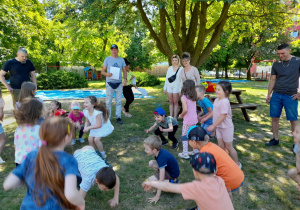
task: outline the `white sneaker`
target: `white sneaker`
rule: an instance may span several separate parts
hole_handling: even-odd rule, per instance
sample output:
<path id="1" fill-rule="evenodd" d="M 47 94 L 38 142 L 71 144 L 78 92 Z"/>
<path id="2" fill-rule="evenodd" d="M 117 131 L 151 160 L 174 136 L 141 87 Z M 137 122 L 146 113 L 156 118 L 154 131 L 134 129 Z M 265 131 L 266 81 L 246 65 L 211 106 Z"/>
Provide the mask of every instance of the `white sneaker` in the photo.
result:
<path id="1" fill-rule="evenodd" d="M 76 141 L 76 139 L 73 139 L 71 145 L 75 145 Z"/>
<path id="2" fill-rule="evenodd" d="M 5 162 L 0 156 L 0 164 L 6 163 Z"/>
<path id="3" fill-rule="evenodd" d="M 100 152 L 101 155 L 103 159 L 106 159 L 107 156 L 105 152 Z"/>
<path id="4" fill-rule="evenodd" d="M 84 138 L 79 138 L 78 141 L 79 139 L 80 143 L 84 143 L 84 141 L 85 143 Z"/>
<path id="5" fill-rule="evenodd" d="M 242 169 L 242 165 L 239 161 L 239 165 L 238 165 L 240 169 Z"/>
<path id="6" fill-rule="evenodd" d="M 185 159 L 189 159 L 190 157 L 188 154 L 184 155 L 184 153 L 180 153 L 177 155 L 181 158 Z"/>

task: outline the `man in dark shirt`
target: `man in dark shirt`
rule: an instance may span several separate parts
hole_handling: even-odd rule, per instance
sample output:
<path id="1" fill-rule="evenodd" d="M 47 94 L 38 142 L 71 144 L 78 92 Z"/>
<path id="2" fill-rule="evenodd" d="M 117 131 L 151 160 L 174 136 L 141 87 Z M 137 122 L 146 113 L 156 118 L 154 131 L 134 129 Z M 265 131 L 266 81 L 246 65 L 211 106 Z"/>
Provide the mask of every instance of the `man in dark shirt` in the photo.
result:
<path id="1" fill-rule="evenodd" d="M 291 127 L 292 133 L 297 125 L 298 115 L 298 100 L 300 97 L 300 93 L 298 93 L 300 70 L 300 59 L 291 55 L 290 56 L 290 52 L 289 45 L 284 43 L 278 46 L 277 53 L 280 59 L 274 63 L 272 67 L 271 76 L 268 89 L 268 94 L 266 98 L 266 102 L 270 105 L 270 115 L 272 118 L 272 126 L 273 138 L 265 146 L 273 146 L 279 144 L 278 132 L 279 128 L 279 120 L 283 106 L 286 113 L 286 119 L 291 122 Z"/>
<path id="2" fill-rule="evenodd" d="M 27 52 L 25 48 L 21 47 L 20 47 L 17 53 L 17 57 L 9 60 L 5 62 L 0 73 L 0 80 L 12 95 L 13 103 L 14 108 L 16 103 L 19 99 L 19 95 L 22 83 L 26 81 L 30 81 L 30 75 L 32 79 L 32 82 L 36 85 L 37 85 L 36 81 L 35 68 L 32 62 L 28 59 L 27 58 Z M 4 75 L 8 72 L 10 73 L 10 86 L 6 81 Z"/>

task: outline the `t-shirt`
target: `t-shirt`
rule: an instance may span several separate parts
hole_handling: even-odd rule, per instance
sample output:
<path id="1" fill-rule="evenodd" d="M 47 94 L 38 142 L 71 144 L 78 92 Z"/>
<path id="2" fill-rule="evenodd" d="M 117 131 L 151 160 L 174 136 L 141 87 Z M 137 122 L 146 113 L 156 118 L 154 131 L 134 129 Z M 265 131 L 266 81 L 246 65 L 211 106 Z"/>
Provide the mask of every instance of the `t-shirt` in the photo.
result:
<path id="1" fill-rule="evenodd" d="M 20 101 L 16 102 L 16 107 L 18 110 L 21 106 L 21 103 L 19 102 Z M 44 106 L 44 103 L 42 99 L 38 97 L 33 97 L 42 103 Z"/>
<path id="2" fill-rule="evenodd" d="M 106 77 L 106 82 L 117 83 L 123 82 L 122 81 L 122 68 L 126 66 L 124 59 L 120 57 L 114 58 L 111 56 L 107 57 L 106 57 L 104 61 L 103 66 L 106 66 L 107 68 L 107 73 L 110 73 L 110 69 L 111 67 L 115 67 L 120 68 L 119 79 L 117 80 L 111 79 L 110 77 Z"/>
<path id="3" fill-rule="evenodd" d="M 216 161 L 217 169 L 216 175 L 221 177 L 224 181 L 227 189 L 229 190 L 233 190 L 237 188 L 241 185 L 244 180 L 244 175 L 242 171 L 238 166 L 226 152 L 217 145 L 210 142 L 209 142 L 200 149 L 200 152 L 206 152 L 210 153 L 214 156 Z"/>
<path id="4" fill-rule="evenodd" d="M 128 73 L 127 71 L 127 86 L 130 85 L 132 85 L 132 78 L 131 80 L 132 76 L 134 76 L 132 72 L 133 71 L 129 71 Z"/>
<path id="5" fill-rule="evenodd" d="M 13 89 L 21 89 L 21 87 L 22 83 L 26 81 L 30 81 L 30 73 L 31 71 L 35 71 L 35 68 L 32 62 L 28 59 L 27 59 L 25 64 L 23 64 L 15 59 L 16 58 L 14 58 L 5 62 L 2 68 L 2 70 L 3 70 L 10 73 L 10 84 Z"/>
<path id="6" fill-rule="evenodd" d="M 169 173 L 169 174 L 172 178 L 176 178 L 179 176 L 180 172 L 177 160 L 176 159 L 170 152 L 164 149 L 160 149 L 158 156 L 156 157 L 155 158 L 158 164 L 159 168 L 160 169 L 165 168 L 165 171 Z"/>
<path id="7" fill-rule="evenodd" d="M 182 83 L 182 85 L 184 81 L 188 79 L 191 80 L 193 80 L 195 83 L 195 85 L 199 85 L 200 83 L 200 75 L 198 69 L 196 67 L 192 66 L 190 70 L 187 73 L 184 68 L 183 70 L 182 68 L 181 75 L 180 73 Z"/>
<path id="8" fill-rule="evenodd" d="M 158 123 L 157 121 L 156 123 L 157 125 L 162 127 L 165 128 L 169 128 L 169 124 L 172 124 L 173 126 L 178 125 L 178 121 L 174 118 L 170 116 L 169 116 L 165 117 L 165 118 L 164 122 Z"/>
<path id="9" fill-rule="evenodd" d="M 78 112 L 79 116 L 76 116 L 72 113 L 74 112 L 70 112 L 68 116 L 68 119 L 69 117 L 72 121 L 72 122 L 76 123 L 74 122 L 80 122 L 78 123 L 83 124 L 83 120 L 82 120 L 84 116 L 84 113 L 80 111 Z"/>
<path id="10" fill-rule="evenodd" d="M 164 88 L 162 89 L 167 90 L 167 86 L 169 86 L 176 87 L 181 85 L 181 72 L 183 69 L 183 67 L 179 67 L 177 74 L 176 73 L 177 69 L 175 69 L 175 72 L 173 66 L 170 66 L 168 69 L 166 76 L 164 87 Z M 176 79 L 171 83 L 169 82 L 168 78 L 176 74 Z"/>
<path id="11" fill-rule="evenodd" d="M 40 125 L 30 126 L 32 125 L 25 125 L 23 126 L 18 126 L 14 134 L 15 155 L 15 163 L 21 164 L 26 158 L 29 152 L 30 152 L 39 148 L 41 144 L 41 139 L 40 141 L 39 133 Z"/>
<path id="12" fill-rule="evenodd" d="M 200 181 L 196 180 L 192 182 L 179 185 L 182 196 L 184 200 L 194 200 L 197 204 L 199 210 L 233 210 L 234 208 L 228 193 L 225 187 L 224 182 L 221 177 L 215 176 L 213 177 L 207 177 Z"/>
<path id="13" fill-rule="evenodd" d="M 36 209 L 54 209 L 58 210 L 63 209 L 57 199 L 54 195 L 47 199 L 46 204 L 41 208 L 36 204 L 34 199 L 31 194 L 35 184 L 35 172 L 36 160 L 38 151 L 34 151 L 29 153 L 23 163 L 15 168 L 12 172 L 15 175 L 20 179 L 25 182 L 26 188 L 27 186 L 27 191 L 20 208 L 21 210 Z M 76 159 L 70 155 L 65 152 L 61 151 L 57 151 L 53 153 L 64 170 L 61 171 L 64 177 L 68 175 L 76 175 L 80 183 L 81 179 L 78 169 L 78 165 Z"/>
<path id="14" fill-rule="evenodd" d="M 209 99 L 205 97 L 201 100 L 198 100 L 198 105 L 202 108 L 203 112 L 203 113 L 205 116 L 208 112 L 208 110 L 206 109 L 211 108 L 213 111 L 213 105 Z M 209 119 L 204 123 L 212 124 L 213 122 L 211 117 L 210 119 Z"/>
<path id="15" fill-rule="evenodd" d="M 104 167 L 108 167 L 108 166 L 102 158 L 96 153 L 94 149 L 88 148 L 86 149 L 84 148 L 75 153 L 74 156 L 78 163 L 78 169 L 80 173 L 82 178 L 82 182 L 80 184 L 80 188 L 86 192 L 93 186 L 95 182 L 94 181 L 96 177 L 97 172 Z"/>
<path id="16" fill-rule="evenodd" d="M 60 116 L 66 113 L 66 111 L 62 109 L 58 109 L 54 114 L 54 116 Z"/>
<path id="17" fill-rule="evenodd" d="M 183 124 L 188 125 L 194 125 L 198 123 L 197 112 L 197 110 L 196 101 L 191 101 L 193 100 L 189 99 L 184 95 L 181 97 L 184 98 L 186 102 L 187 106 L 187 112 L 185 116 L 183 118 Z"/>
<path id="18" fill-rule="evenodd" d="M 292 95 L 297 93 L 297 90 L 299 86 L 300 68 L 300 58 L 296 57 L 292 57 L 290 61 L 281 61 L 281 60 L 274 62 L 273 66 L 272 67 L 271 75 L 276 75 L 276 81 L 273 90 L 275 92 L 282 94 Z"/>
<path id="19" fill-rule="evenodd" d="M 222 114 L 226 114 L 226 117 L 224 121 L 217 126 L 217 128 L 230 128 L 234 126 L 232 120 L 232 113 L 229 99 L 226 97 L 220 100 L 218 97 L 214 102 L 213 107 L 213 122 L 215 122 L 220 118 Z"/>

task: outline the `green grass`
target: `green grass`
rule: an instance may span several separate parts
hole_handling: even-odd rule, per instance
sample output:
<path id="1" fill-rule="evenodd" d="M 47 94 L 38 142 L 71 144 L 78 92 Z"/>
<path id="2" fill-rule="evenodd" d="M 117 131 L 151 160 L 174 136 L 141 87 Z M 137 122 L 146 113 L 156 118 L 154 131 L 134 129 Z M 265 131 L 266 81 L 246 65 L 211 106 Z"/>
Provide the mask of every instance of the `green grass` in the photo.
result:
<path id="1" fill-rule="evenodd" d="M 269 114 L 269 107 L 265 102 L 268 82 L 250 82 L 248 83 L 232 83 L 233 88 L 247 90 L 242 95 L 243 103 L 257 103 L 262 105 L 256 110 L 248 112 L 252 122 L 245 122 L 241 110 L 233 110 L 233 120 L 235 127 L 234 141 L 245 176 L 244 186 L 237 192 L 233 192 L 233 202 L 235 209 L 299 209 L 300 203 L 296 198 L 299 194 L 294 183 L 286 174 L 288 169 L 295 167 L 295 157 L 292 152 L 292 139 L 289 122 L 283 117 L 280 122 L 280 147 L 267 147 L 263 144 L 271 138 L 271 126 Z M 112 111 L 112 122 L 116 130 L 109 136 L 103 139 L 104 148 L 107 153 L 110 164 L 115 167 L 121 182 L 119 206 L 115 209 L 182 209 L 194 207 L 195 203 L 191 201 L 184 201 L 180 195 L 163 192 L 159 201 L 156 205 L 147 203 L 147 198 L 155 196 L 154 192 L 144 192 L 141 183 L 154 173 L 148 166 L 148 161 L 154 158 L 144 155 L 143 141 L 148 135 L 143 131 L 154 123 L 153 111 L 158 105 L 168 110 L 167 98 L 162 92 L 163 82 L 160 86 L 146 88 L 149 94 L 155 96 L 155 99 L 136 99 L 130 108 L 133 118 L 122 117 L 124 125 L 117 125 L 114 118 L 115 106 Z M 5 127 L 7 138 L 7 142 L 1 157 L 7 162 L 0 166 L 0 185 L 4 179 L 14 167 L 13 133 L 17 125 L 13 123 Z M 95 185 L 88 193 L 86 200 L 87 209 L 109 209 L 108 200 L 113 197 L 113 192 L 101 192 Z M 25 186 L 13 191 L 5 192 L 0 187 L 0 203 L 1 209 L 18 209 L 26 192 Z M 181 172 L 180 178 L 181 182 L 187 182 L 193 180 L 193 173 L 188 161 L 177 158 L 178 151 L 172 151 L 169 146 L 165 147 L 173 153 L 178 160 Z M 105 89 L 105 83 L 91 81 L 88 87 L 92 89 Z M 88 143 L 76 143 L 75 148 L 69 147 L 65 150 L 70 153 Z M 70 101 L 63 101 L 63 107 L 68 109 Z M 179 138 L 181 134 L 181 127 L 175 136 Z"/>

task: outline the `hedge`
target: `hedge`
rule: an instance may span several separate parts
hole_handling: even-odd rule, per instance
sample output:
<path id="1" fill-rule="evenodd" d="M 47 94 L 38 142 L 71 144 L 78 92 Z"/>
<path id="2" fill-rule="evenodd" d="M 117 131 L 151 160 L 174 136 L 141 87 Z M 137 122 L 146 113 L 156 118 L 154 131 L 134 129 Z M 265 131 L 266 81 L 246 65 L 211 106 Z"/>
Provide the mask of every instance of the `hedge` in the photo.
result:
<path id="1" fill-rule="evenodd" d="M 157 77 L 144 72 L 133 72 L 133 74 L 136 78 L 136 80 L 137 86 L 142 87 L 153 86 L 160 85 L 160 81 Z"/>

